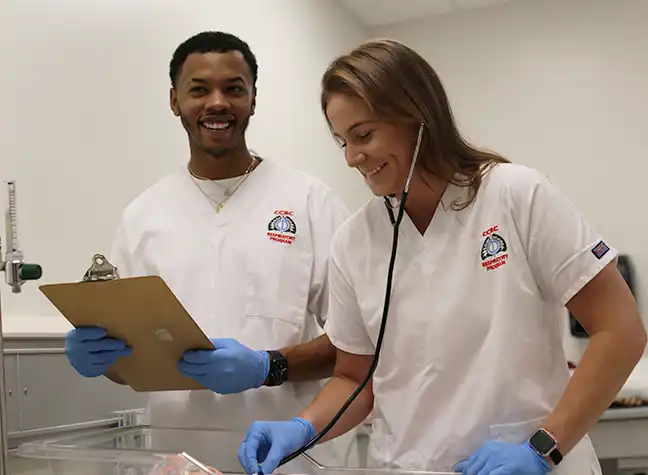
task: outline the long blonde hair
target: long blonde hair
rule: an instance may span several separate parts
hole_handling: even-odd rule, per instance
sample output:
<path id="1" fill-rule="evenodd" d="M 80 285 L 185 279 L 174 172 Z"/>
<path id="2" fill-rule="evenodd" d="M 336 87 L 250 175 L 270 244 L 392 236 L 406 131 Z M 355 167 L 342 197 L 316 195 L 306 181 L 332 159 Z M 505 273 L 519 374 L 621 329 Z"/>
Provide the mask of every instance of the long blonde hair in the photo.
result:
<path id="1" fill-rule="evenodd" d="M 389 120 L 415 124 L 424 123 L 425 127 L 417 165 L 427 172 L 451 183 L 469 188 L 468 198 L 462 203 L 453 204 L 458 210 L 467 206 L 474 200 L 486 171 L 496 164 L 509 162 L 505 158 L 497 154 L 479 149 L 465 140 L 457 128 L 445 90 L 437 74 L 427 61 L 412 49 L 394 40 L 382 39 L 365 42 L 346 55 L 341 56 L 332 62 L 322 78 L 321 106 L 325 116 L 328 100 L 334 94 L 342 93 L 356 96 L 363 100 L 376 116 Z"/>

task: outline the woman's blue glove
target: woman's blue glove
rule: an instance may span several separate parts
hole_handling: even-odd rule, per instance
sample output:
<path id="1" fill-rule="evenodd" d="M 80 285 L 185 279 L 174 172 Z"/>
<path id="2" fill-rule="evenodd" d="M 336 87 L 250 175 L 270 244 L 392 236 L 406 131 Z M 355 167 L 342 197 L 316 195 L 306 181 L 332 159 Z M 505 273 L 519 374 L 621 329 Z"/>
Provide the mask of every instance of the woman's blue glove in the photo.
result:
<path id="1" fill-rule="evenodd" d="M 455 471 L 465 475 L 544 475 L 551 471 L 551 467 L 545 459 L 540 456 L 529 446 L 528 442 L 521 444 L 513 444 L 496 441 L 487 441 L 468 458 L 455 466 Z"/>
<path id="2" fill-rule="evenodd" d="M 288 421 L 254 422 L 249 429 L 243 442 L 240 446 L 238 452 L 238 458 L 245 471 L 250 475 L 261 472 L 267 475 L 273 473 L 283 458 L 293 453 L 308 443 L 316 436 L 316 432 L 310 421 L 302 418 L 295 418 Z"/>
<path id="3" fill-rule="evenodd" d="M 204 386 L 219 394 L 231 394 L 262 386 L 267 378 L 270 366 L 270 358 L 267 352 L 252 350 L 233 339 L 210 339 L 216 350 L 196 350 L 185 352 L 178 366 L 181 373 L 199 382 Z"/>
<path id="4" fill-rule="evenodd" d="M 65 348 L 67 357 L 70 363 L 78 373 L 86 377 L 97 377 L 103 375 L 116 361 L 120 356 L 127 356 L 131 354 L 131 349 L 126 346 L 125 342 L 114 338 L 108 338 L 106 329 L 95 327 L 83 327 L 73 329 L 66 334 Z"/>

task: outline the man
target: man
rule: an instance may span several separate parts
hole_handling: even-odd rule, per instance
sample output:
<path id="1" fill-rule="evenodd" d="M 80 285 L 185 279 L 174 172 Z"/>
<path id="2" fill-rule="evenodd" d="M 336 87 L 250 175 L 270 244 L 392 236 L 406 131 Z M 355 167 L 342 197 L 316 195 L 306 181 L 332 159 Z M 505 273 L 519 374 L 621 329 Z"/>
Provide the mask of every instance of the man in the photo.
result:
<path id="1" fill-rule="evenodd" d="M 233 460 L 237 469 L 236 452 L 247 426 L 257 419 L 282 419 L 290 417 L 313 398 L 321 386 L 320 379 L 330 377 L 335 361 L 335 350 L 321 329 L 327 310 L 327 266 L 329 243 L 334 232 L 348 216 L 347 210 L 325 185 L 313 178 L 250 153 L 244 135 L 256 105 L 257 62 L 247 44 L 236 37 L 222 32 L 203 32 L 187 40 L 176 49 L 170 64 L 170 107 L 187 132 L 190 149 L 189 162 L 142 193 L 124 210 L 110 259 L 122 276 L 160 275 L 215 346 L 215 351 L 188 351 L 179 364 L 180 371 L 212 390 L 151 393 L 149 405 L 150 424 L 158 426 L 221 429 L 235 431 L 227 441 L 209 446 L 204 436 L 185 441 L 188 452 L 225 471 L 224 458 Z M 85 377 L 104 376 L 117 358 L 131 353 L 124 343 L 108 337 L 103 329 L 87 328 L 72 330 L 67 339 L 67 354 L 72 365 Z M 330 458 L 323 463 L 343 464 L 341 459 Z M 333 456 L 330 446 L 320 457 Z"/>

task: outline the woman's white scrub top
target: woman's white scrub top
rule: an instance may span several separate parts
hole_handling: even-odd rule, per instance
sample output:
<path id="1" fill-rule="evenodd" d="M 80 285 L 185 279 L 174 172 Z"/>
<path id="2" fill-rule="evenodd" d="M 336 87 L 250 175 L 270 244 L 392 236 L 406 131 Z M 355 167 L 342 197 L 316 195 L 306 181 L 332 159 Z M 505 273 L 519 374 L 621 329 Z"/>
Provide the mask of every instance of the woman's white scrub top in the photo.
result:
<path id="1" fill-rule="evenodd" d="M 401 226 L 393 283 L 392 298 L 380 360 L 374 378 L 375 405 L 370 457 L 378 464 L 413 469 L 448 471 L 490 438 L 516 443 L 525 441 L 557 404 L 568 382 L 569 373 L 562 342 L 566 303 L 617 255 L 549 179 L 537 171 L 517 164 L 500 164 L 487 173 L 473 204 L 460 211 L 451 209 L 452 202 L 467 198 L 467 189 L 449 184 L 427 230 L 421 235 L 406 214 Z M 333 343 L 344 352 L 368 355 L 374 352 L 382 315 L 386 277 L 392 242 L 392 227 L 382 199 L 374 199 L 353 215 L 333 238 L 330 272 L 330 312 L 325 328 Z M 586 436 L 553 473 L 575 475 L 601 473 L 591 443 Z"/>

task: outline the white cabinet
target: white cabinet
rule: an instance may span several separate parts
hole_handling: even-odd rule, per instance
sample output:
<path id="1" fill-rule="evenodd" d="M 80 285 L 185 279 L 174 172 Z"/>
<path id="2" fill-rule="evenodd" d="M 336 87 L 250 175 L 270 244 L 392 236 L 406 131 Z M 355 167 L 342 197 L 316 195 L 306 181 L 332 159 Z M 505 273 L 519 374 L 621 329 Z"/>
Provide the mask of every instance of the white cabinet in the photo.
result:
<path id="1" fill-rule="evenodd" d="M 72 424 L 114 418 L 113 411 L 146 407 L 147 393 L 136 393 L 129 387 L 116 384 L 104 377 L 86 378 L 78 374 L 69 364 L 65 355 L 63 338 L 55 339 L 16 339 L 6 338 L 4 342 L 5 350 L 5 369 L 8 431 L 10 435 L 28 431 Z"/>

